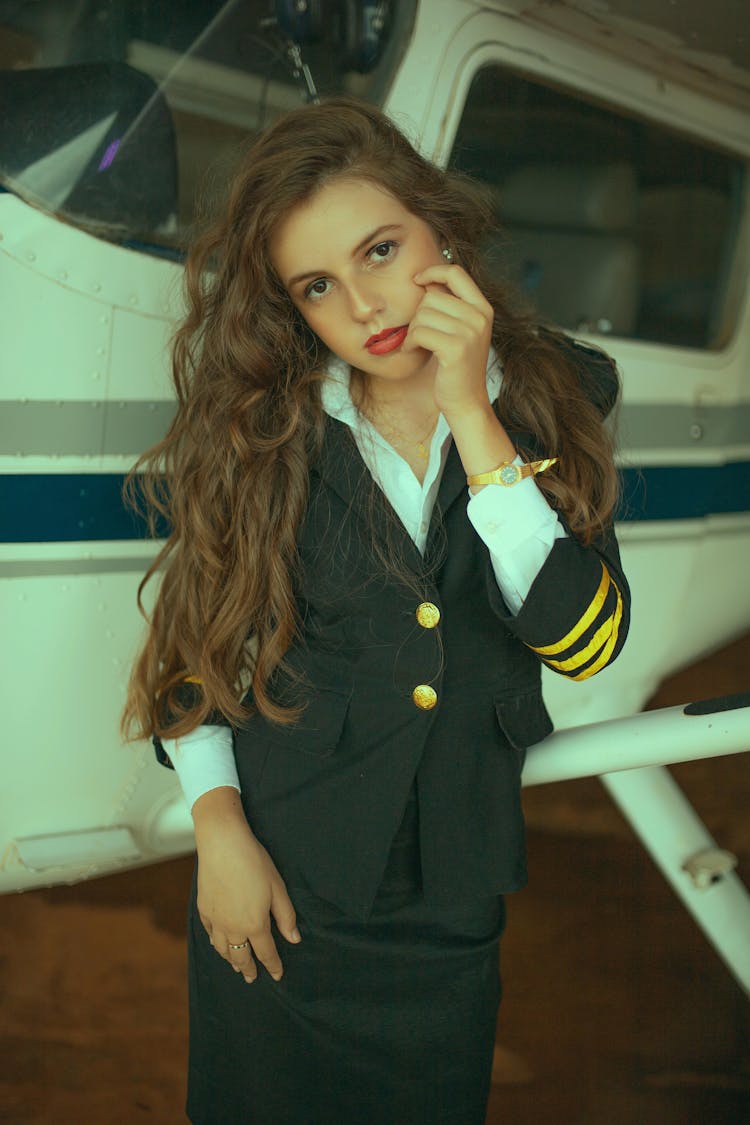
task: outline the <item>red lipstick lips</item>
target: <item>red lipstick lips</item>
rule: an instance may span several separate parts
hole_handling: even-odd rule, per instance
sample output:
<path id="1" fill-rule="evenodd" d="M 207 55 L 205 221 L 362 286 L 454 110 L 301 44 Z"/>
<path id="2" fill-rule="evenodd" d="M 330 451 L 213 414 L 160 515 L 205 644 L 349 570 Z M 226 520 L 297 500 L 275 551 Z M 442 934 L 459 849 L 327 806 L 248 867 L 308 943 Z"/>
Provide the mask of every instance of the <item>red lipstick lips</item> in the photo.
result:
<path id="1" fill-rule="evenodd" d="M 396 328 L 387 328 L 377 334 L 370 337 L 366 342 L 364 346 L 372 355 L 381 355 L 386 354 L 398 348 L 403 343 L 408 331 L 408 325 L 404 325 Z"/>

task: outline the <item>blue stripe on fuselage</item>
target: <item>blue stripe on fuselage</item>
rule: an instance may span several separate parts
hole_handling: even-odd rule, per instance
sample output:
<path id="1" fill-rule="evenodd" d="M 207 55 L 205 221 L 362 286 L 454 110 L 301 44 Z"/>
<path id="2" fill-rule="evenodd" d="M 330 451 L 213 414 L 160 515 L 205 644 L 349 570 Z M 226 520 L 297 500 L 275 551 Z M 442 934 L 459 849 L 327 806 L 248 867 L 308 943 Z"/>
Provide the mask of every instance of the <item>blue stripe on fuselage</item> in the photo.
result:
<path id="1" fill-rule="evenodd" d="M 122 498 L 123 474 L 0 474 L 0 542 L 67 542 L 147 539 L 146 522 L 124 506 Z M 739 461 L 720 466 L 664 466 L 622 470 L 623 497 L 617 519 L 626 522 L 658 520 L 695 519 L 714 514 L 740 513 L 750 510 L 750 461 Z"/>

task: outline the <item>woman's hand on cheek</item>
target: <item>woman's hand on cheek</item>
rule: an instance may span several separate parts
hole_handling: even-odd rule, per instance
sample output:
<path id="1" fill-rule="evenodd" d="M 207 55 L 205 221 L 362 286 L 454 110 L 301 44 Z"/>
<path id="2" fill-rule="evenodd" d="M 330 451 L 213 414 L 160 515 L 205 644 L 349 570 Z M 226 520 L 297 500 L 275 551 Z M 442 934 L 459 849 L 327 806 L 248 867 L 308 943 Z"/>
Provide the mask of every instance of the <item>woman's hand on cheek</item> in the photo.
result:
<path id="1" fill-rule="evenodd" d="M 428 268 L 415 275 L 414 282 L 425 289 L 424 296 L 410 324 L 403 349 L 423 348 L 434 354 L 437 364 L 433 391 L 436 405 L 451 423 L 451 416 L 457 417 L 488 408 L 489 404 L 486 388 L 486 367 L 492 332 L 493 309 L 468 274 L 457 265 L 439 264 Z"/>

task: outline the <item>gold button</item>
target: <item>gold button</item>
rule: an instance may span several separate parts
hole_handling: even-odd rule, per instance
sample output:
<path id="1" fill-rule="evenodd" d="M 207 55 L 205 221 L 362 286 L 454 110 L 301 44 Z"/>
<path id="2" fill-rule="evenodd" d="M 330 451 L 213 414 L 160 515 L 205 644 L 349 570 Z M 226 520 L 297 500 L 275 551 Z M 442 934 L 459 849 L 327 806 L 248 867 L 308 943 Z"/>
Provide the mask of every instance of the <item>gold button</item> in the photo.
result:
<path id="1" fill-rule="evenodd" d="M 417 607 L 416 614 L 417 621 L 423 628 L 428 629 L 434 628 L 440 622 L 440 612 L 437 606 L 430 602 L 423 602 Z"/>
<path id="2" fill-rule="evenodd" d="M 437 704 L 437 694 L 433 688 L 428 685 L 422 684 L 416 686 L 412 693 L 413 700 L 417 707 L 424 710 L 430 710 Z"/>

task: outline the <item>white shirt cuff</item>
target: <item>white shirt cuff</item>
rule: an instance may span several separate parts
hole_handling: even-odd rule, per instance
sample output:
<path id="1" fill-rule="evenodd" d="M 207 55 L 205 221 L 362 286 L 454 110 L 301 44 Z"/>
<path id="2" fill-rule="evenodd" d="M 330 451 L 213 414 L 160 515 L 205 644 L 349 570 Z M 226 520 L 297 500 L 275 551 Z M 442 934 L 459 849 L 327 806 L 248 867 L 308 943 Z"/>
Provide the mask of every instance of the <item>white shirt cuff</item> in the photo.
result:
<path id="1" fill-rule="evenodd" d="M 177 774 L 188 806 L 191 810 L 196 800 L 211 789 L 227 785 L 241 791 L 233 750 L 233 737 L 231 728 L 221 725 L 203 725 L 177 739 L 163 739 L 162 744 L 172 763 Z"/>
<path id="2" fill-rule="evenodd" d="M 531 476 L 510 487 L 489 485 L 469 499 L 468 514 L 475 529 L 489 550 L 497 584 L 511 613 L 518 614 L 535 579 L 547 558 L 556 539 L 566 537 L 566 530 Z"/>

